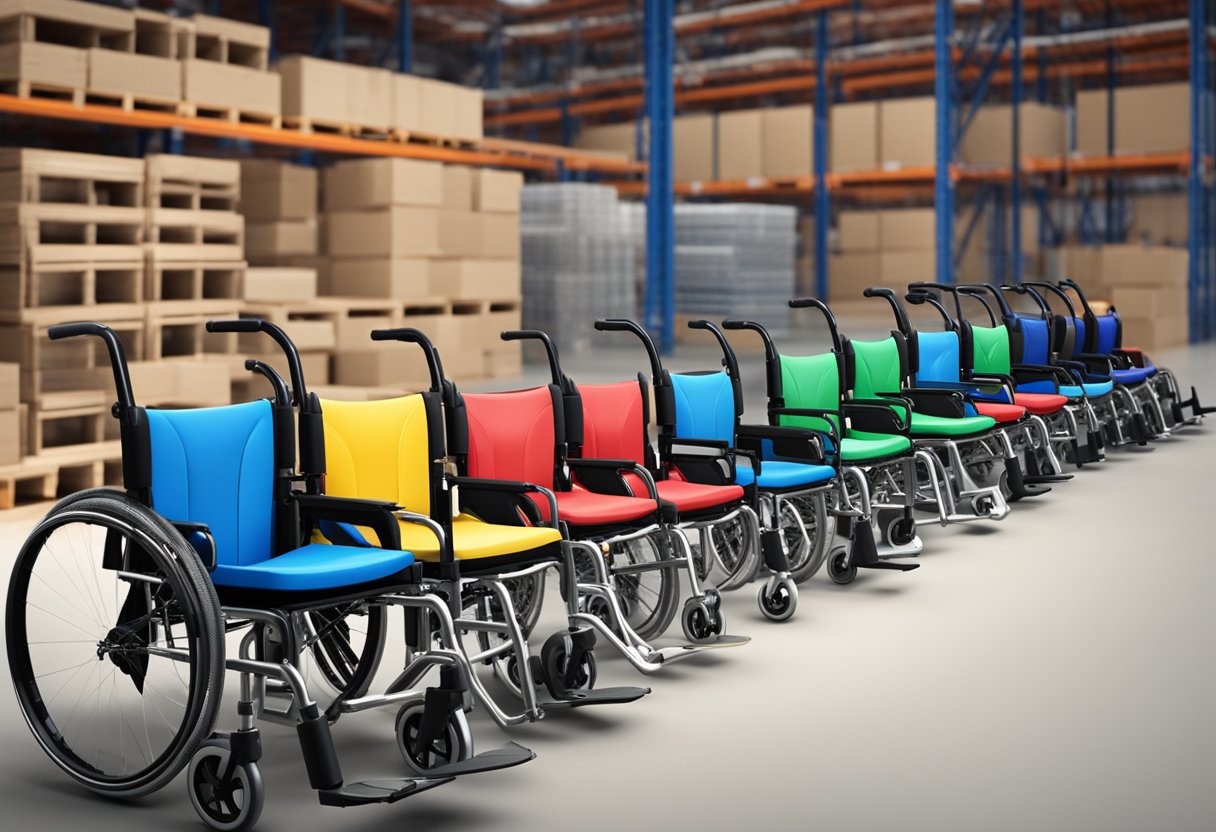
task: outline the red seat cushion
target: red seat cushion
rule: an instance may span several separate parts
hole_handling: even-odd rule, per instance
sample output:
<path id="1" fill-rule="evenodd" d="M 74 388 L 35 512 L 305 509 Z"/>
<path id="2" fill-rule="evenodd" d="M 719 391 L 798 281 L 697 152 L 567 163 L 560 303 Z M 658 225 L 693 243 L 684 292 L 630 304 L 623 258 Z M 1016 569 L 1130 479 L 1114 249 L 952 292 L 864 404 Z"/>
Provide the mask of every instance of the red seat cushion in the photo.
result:
<path id="1" fill-rule="evenodd" d="M 975 410 L 981 415 L 991 417 L 999 423 L 1016 422 L 1026 414 L 1026 408 L 1016 405 L 991 402 L 974 402 Z"/>
<path id="2" fill-rule="evenodd" d="M 601 494 L 576 486 L 570 491 L 556 491 L 559 519 L 573 526 L 600 526 L 627 523 L 657 512 L 658 507 L 655 501 L 645 498 Z M 539 508 L 542 516 L 547 520 L 549 511 L 547 501 L 534 495 L 530 495 Z"/>
<path id="3" fill-rule="evenodd" d="M 1047 394 L 1019 393 L 1015 394 L 1015 403 L 1033 414 L 1040 415 L 1047 415 L 1057 412 L 1067 404 L 1068 397 L 1057 394 Z"/>
<path id="4" fill-rule="evenodd" d="M 678 479 L 669 479 L 656 482 L 658 494 L 661 500 L 674 504 L 679 512 L 699 511 L 729 504 L 742 499 L 744 495 L 743 487 L 735 485 L 713 485 L 694 483 Z"/>

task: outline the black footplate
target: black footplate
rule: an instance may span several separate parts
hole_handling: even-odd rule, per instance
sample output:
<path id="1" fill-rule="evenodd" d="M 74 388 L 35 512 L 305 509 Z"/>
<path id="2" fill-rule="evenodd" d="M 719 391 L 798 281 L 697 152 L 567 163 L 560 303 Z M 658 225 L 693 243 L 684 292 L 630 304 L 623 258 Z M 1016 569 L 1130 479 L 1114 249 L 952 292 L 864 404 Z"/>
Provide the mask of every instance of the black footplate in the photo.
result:
<path id="1" fill-rule="evenodd" d="M 372 779 L 345 784 L 336 788 L 322 790 L 318 792 L 321 805 L 344 808 L 354 806 L 395 802 L 452 781 L 452 776 L 420 779 L 396 778 Z"/>
<path id="2" fill-rule="evenodd" d="M 881 560 L 877 562 L 868 564 L 858 564 L 859 568 L 876 569 L 906 572 L 920 568 L 921 564 L 917 563 L 901 563 L 890 561 Z"/>
<path id="3" fill-rule="evenodd" d="M 535 759 L 536 755 L 533 751 L 514 742 L 510 742 L 502 747 L 482 752 L 467 760 L 427 770 L 433 777 L 448 778 L 503 769 L 520 765 Z"/>
<path id="4" fill-rule="evenodd" d="M 1056 483 L 1068 481 L 1074 478 L 1073 474 L 1060 473 L 1062 474 L 1042 474 L 1025 477 L 1025 483 L 1030 484 Z"/>
<path id="5" fill-rule="evenodd" d="M 568 692 L 566 697 L 547 701 L 540 703 L 542 710 L 561 708 L 575 708 L 588 705 L 624 704 L 636 701 L 651 692 L 650 688 L 626 686 L 619 687 L 599 688 L 585 691 L 577 690 Z"/>

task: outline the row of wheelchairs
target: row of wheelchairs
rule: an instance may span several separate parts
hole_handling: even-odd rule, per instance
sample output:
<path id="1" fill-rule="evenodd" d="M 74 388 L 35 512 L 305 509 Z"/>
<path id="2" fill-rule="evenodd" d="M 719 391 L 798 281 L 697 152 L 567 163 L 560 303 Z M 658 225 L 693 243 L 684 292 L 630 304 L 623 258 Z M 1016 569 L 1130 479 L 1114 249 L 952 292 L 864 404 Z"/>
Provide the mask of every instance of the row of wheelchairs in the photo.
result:
<path id="1" fill-rule="evenodd" d="M 760 579 L 758 602 L 764 617 L 781 622 L 796 613 L 799 586 L 825 566 L 832 581 L 849 584 L 861 568 L 910 572 L 922 547 L 918 525 L 1003 519 L 1011 502 L 1044 493 L 1068 476 L 1063 465 L 1099 462 L 1110 445 L 1150 442 L 1210 412 L 1140 351 L 1122 348 L 1118 313 L 1095 315 L 1078 287 L 1067 282 L 1006 287 L 911 284 L 903 298 L 888 288 L 865 291 L 890 305 L 898 327 L 887 338 L 865 341 L 843 337 L 827 304 L 812 298 L 789 302 L 821 311 L 833 346 L 814 356 L 782 354 L 765 328 L 751 321 L 691 321 L 720 345 L 722 365 L 699 372 L 668 372 L 645 329 L 629 319 L 599 320 L 596 330 L 635 335 L 647 355 L 650 373 L 609 384 L 578 384 L 563 371 L 557 350 L 541 331 L 503 332 L 504 340 L 538 340 L 548 356 L 551 384 L 507 392 L 464 394 L 444 376 L 441 357 L 423 333 L 413 329 L 378 330 L 370 338 L 422 350 L 431 376 L 428 391 L 380 401 L 327 401 L 308 391 L 297 351 L 283 330 L 262 320 L 211 321 L 208 332 L 265 333 L 284 351 L 288 380 L 260 360 L 245 365 L 266 382 L 266 398 L 214 409 L 160 410 L 137 406 L 119 337 L 100 322 L 56 325 L 50 338 L 99 337 L 113 365 L 125 487 L 84 491 L 61 500 L 33 531 L 16 558 L 6 609 L 6 645 L 19 706 L 40 747 L 70 777 L 98 794 L 133 799 L 163 788 L 185 768 L 189 797 L 200 818 L 217 830 L 251 829 L 263 808 L 260 721 L 295 726 L 310 784 L 327 807 L 391 803 L 466 776 L 524 764 L 535 756 L 516 742 L 477 754 L 466 713 L 477 706 L 502 727 L 535 721 L 560 709 L 629 703 L 649 693 L 648 687 L 597 687 L 597 650 L 613 650 L 644 675 L 709 649 L 746 645 L 748 638 L 728 635 L 720 594 Z M 343 774 L 330 729 L 343 716 L 382 707 L 396 708 L 395 739 L 408 774 L 352 781 Z M 725 333 L 747 331 L 763 341 L 768 408 L 763 424 L 745 424 L 739 361 Z M 226 668 L 239 674 L 236 730 L 215 730 Z M 404 664 L 380 684 L 392 610 L 401 610 Z M 549 578 L 556 579 L 566 621 L 552 634 L 536 633 Z M 915 332 L 903 302 L 936 309 L 942 329 Z M 685 640 L 673 646 L 656 646 L 678 615 Z M 984 311 L 978 324 L 965 319 L 964 302 Z"/>

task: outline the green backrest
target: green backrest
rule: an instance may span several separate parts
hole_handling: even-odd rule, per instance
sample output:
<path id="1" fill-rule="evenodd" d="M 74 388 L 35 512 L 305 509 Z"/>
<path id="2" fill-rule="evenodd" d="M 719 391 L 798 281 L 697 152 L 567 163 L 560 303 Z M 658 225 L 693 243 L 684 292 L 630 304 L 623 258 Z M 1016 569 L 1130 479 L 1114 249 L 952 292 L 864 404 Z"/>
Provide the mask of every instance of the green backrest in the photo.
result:
<path id="1" fill-rule="evenodd" d="M 898 392 L 902 387 L 902 371 L 899 346 L 893 337 L 875 341 L 851 341 L 854 355 L 854 376 L 852 380 L 852 396 L 857 399 L 876 398 L 878 393 L 887 393 Z"/>
<path id="2" fill-rule="evenodd" d="M 997 327 L 980 327 L 972 325 L 973 358 L 974 372 L 981 373 L 1007 375 L 1011 374 L 1011 363 L 1010 346 L 1007 328 L 1004 324 Z"/>
<path id="3" fill-rule="evenodd" d="M 840 412 L 840 369 L 837 355 L 832 353 L 810 356 L 779 356 L 783 396 L 786 407 L 825 410 Z M 825 430 L 825 421 L 831 421 L 838 433 L 840 428 L 839 418 L 833 417 L 827 420 L 818 417 L 796 416 L 780 416 L 777 423 L 781 426 Z"/>

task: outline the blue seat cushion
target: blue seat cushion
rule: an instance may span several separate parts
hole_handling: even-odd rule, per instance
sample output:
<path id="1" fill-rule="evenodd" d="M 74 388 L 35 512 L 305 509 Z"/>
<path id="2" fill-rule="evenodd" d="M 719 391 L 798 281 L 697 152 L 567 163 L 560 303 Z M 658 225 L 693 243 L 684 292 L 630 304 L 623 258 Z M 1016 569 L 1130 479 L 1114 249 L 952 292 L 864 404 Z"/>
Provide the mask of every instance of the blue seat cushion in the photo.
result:
<path id="1" fill-rule="evenodd" d="M 755 482 L 760 489 L 787 489 L 802 486 L 808 486 L 828 481 L 836 474 L 832 466 L 780 461 L 763 460 L 761 464 L 761 474 L 757 483 L 754 471 L 749 465 L 738 464 L 736 468 L 736 485 L 747 486 Z"/>
<path id="2" fill-rule="evenodd" d="M 1119 369 L 1113 370 L 1110 374 L 1112 379 L 1116 382 L 1126 385 L 1133 385 L 1140 384 L 1146 381 L 1155 374 L 1155 368 L 1151 368 L 1147 367 L 1143 368 L 1134 367 L 1129 369 Z"/>
<path id="3" fill-rule="evenodd" d="M 314 543 L 257 563 L 243 566 L 219 564 L 212 574 L 213 583 L 220 586 L 281 591 L 301 591 L 337 589 L 380 580 L 400 572 L 414 563 L 414 556 L 409 552 Z"/>
<path id="4" fill-rule="evenodd" d="M 1084 395 L 1094 398 L 1103 396 L 1110 393 L 1113 389 L 1114 381 L 1106 381 L 1097 383 L 1087 383 L 1081 386 L 1075 385 L 1063 385 L 1059 387 L 1058 394 L 1073 398 L 1079 398 Z M 1052 382 L 1033 382 L 1020 385 L 1016 388 L 1018 392 L 1035 393 L 1046 393 L 1055 392 L 1052 388 Z"/>

